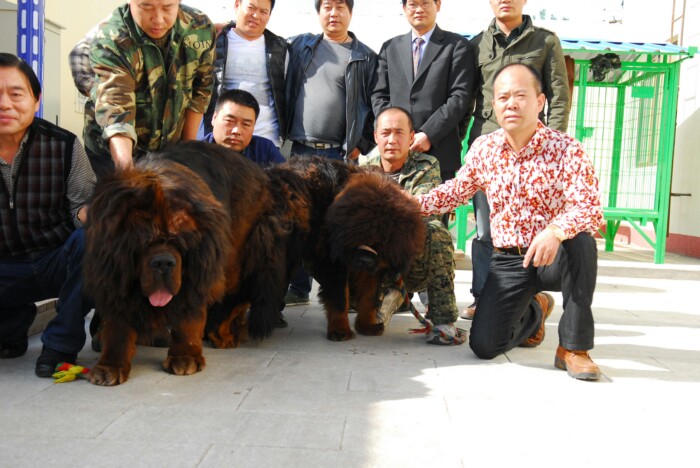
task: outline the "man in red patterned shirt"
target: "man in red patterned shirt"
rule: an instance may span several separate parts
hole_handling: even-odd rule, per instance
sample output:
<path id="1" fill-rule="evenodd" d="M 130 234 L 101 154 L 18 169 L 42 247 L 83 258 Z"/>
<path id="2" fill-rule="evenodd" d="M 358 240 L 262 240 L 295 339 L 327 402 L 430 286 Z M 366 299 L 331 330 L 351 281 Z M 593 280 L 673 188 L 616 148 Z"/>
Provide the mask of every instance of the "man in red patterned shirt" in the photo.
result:
<path id="1" fill-rule="evenodd" d="M 477 139 L 471 147 L 465 163 L 455 178 L 418 197 L 424 215 L 448 212 L 465 203 L 480 189 L 488 196 L 494 247 L 489 274 L 479 301 L 480 313 L 475 315 L 470 334 L 470 347 L 479 358 L 490 359 L 517 346 L 536 347 L 544 340 L 545 321 L 553 309 L 554 299 L 542 290 L 563 291 L 564 310 L 559 326 L 559 346 L 556 352 L 555 367 L 567 370 L 570 376 L 584 380 L 599 380 L 600 370 L 587 353 L 594 345 L 594 326 L 591 307 L 597 272 L 597 249 L 592 235 L 603 221 L 598 183 L 592 164 L 579 142 L 566 134 L 544 126 L 537 118 L 545 103 L 541 79 L 537 71 L 525 64 L 509 64 L 495 74 L 493 106 L 501 129 Z"/>

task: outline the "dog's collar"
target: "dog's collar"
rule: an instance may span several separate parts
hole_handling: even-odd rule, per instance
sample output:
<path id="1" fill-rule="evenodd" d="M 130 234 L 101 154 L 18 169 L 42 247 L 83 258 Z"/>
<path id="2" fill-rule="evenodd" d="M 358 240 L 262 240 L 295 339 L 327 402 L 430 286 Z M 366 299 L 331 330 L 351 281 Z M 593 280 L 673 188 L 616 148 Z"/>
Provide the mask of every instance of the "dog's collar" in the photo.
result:
<path id="1" fill-rule="evenodd" d="M 357 248 L 361 250 L 365 250 L 375 255 L 379 255 L 378 254 L 375 250 L 370 247 L 366 245 L 361 245 L 357 247 Z"/>

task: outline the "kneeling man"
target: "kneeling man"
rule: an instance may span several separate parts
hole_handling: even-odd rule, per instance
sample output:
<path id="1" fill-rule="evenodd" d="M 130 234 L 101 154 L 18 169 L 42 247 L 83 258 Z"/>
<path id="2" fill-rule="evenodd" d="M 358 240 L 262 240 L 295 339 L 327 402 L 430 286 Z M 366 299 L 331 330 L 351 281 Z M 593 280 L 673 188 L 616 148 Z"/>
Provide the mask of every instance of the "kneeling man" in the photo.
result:
<path id="1" fill-rule="evenodd" d="M 488 276 L 479 301 L 479 313 L 475 315 L 470 334 L 470 347 L 479 358 L 490 359 L 517 346 L 536 347 L 544 340 L 546 320 L 554 306 L 554 299 L 542 290 L 563 291 L 564 311 L 559 326 L 559 344 L 555 357 L 555 367 L 567 370 L 571 377 L 586 380 L 598 380 L 601 371 L 587 353 L 594 345 L 594 325 L 591 306 L 597 276 L 597 249 L 592 235 L 603 222 L 598 183 L 593 166 L 580 143 L 568 135 L 545 126 L 537 119 L 545 103 L 541 79 L 537 71 L 527 65 L 516 63 L 505 66 L 495 74 L 493 106 L 501 129 L 475 140 L 465 162 L 455 178 L 418 197 L 424 214 L 448 212 L 465 203 L 480 189 L 486 194 L 491 211 L 490 217 L 494 247 Z"/>
<path id="2" fill-rule="evenodd" d="M 414 261 L 409 272 L 403 279 L 408 292 L 428 291 L 429 317 L 434 326 L 428 337 L 428 343 L 442 345 L 461 344 L 454 323 L 457 318 L 457 308 L 454 290 L 454 275 L 453 244 L 450 234 L 437 216 L 425 216 L 427 238 L 424 254 Z M 409 150 L 415 136 L 412 118 L 406 110 L 398 107 L 389 107 L 380 112 L 375 121 L 375 138 L 380 154 L 370 158 L 365 164 L 378 166 L 390 177 L 396 180 L 404 190 L 412 195 L 425 194 L 441 183 L 440 167 L 436 157 Z M 384 295 L 379 313 L 384 321 L 402 305 L 404 299 L 397 289 L 391 287 L 393 281 L 386 278 L 383 289 Z"/>

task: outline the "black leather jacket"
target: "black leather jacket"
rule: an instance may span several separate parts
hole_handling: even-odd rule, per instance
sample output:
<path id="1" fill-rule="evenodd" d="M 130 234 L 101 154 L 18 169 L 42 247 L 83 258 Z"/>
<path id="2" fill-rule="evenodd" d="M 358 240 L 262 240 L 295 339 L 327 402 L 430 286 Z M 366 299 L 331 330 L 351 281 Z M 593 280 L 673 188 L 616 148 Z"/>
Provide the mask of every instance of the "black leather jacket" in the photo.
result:
<path id="1" fill-rule="evenodd" d="M 285 64 L 287 49 L 287 43 L 285 39 L 265 29 L 264 36 L 267 60 L 267 69 L 271 84 L 272 91 L 280 129 L 280 134 L 283 138 L 286 134 L 285 107 Z M 216 59 L 214 63 L 215 81 L 211 102 L 203 118 L 204 130 L 205 135 L 213 131 L 211 122 L 217 99 L 223 88 L 224 78 L 228 49 L 228 42 L 227 33 L 236 26 L 233 20 L 225 26 L 218 35 L 216 41 Z"/>
<path id="2" fill-rule="evenodd" d="M 367 46 L 358 40 L 354 34 L 350 32 L 352 40 L 350 61 L 347 66 L 345 75 L 346 95 L 346 119 L 347 123 L 344 146 L 348 152 L 358 147 L 363 154 L 367 154 L 375 145 L 373 135 L 374 116 L 371 105 L 371 94 L 375 84 L 378 59 L 377 54 Z M 289 62 L 286 89 L 286 102 L 287 110 L 285 139 L 287 138 L 293 119 L 293 114 L 305 72 L 309 65 L 316 47 L 324 36 L 307 33 L 289 39 Z"/>

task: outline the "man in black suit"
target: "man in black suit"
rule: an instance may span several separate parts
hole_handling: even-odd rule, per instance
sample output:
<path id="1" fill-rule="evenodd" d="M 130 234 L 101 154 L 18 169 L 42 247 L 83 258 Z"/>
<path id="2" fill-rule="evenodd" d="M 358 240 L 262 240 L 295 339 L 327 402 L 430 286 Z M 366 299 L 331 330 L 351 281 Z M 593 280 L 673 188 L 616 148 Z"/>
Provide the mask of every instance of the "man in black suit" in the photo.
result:
<path id="1" fill-rule="evenodd" d="M 378 78 L 372 99 L 375 116 L 389 106 L 403 107 L 410 112 L 416 127 L 415 139 L 410 149 L 435 156 L 439 162 L 443 181 L 452 178 L 461 165 L 461 142 L 466 133 L 466 127 L 471 116 L 472 97 L 477 75 L 475 53 L 468 41 L 458 34 L 441 30 L 436 23 L 436 17 L 441 5 L 441 0 L 403 0 L 403 9 L 412 29 L 408 34 L 397 36 L 384 43 L 379 55 Z"/>

